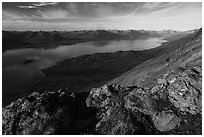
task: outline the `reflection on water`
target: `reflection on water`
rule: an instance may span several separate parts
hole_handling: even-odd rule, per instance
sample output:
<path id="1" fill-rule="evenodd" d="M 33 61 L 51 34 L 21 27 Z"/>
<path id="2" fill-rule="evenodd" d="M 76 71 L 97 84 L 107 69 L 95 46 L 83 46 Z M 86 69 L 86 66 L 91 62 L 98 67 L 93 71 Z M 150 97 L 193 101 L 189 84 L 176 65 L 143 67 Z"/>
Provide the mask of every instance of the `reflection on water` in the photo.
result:
<path id="1" fill-rule="evenodd" d="M 160 38 L 151 38 L 144 40 L 136 40 L 132 41 L 128 40 L 114 41 L 93 42 L 81 43 L 73 45 L 64 46 L 60 46 L 56 48 L 50 49 L 26 49 L 10 50 L 3 53 L 3 64 L 2 62 L 3 67 L 2 72 L 3 70 L 3 96 L 10 93 L 17 92 L 26 88 L 42 78 L 43 74 L 39 70 L 45 68 L 52 66 L 58 61 L 66 59 L 72 57 L 76 57 L 82 55 L 96 53 L 112 52 L 119 51 L 136 50 L 140 50 L 147 49 L 155 47 L 159 45 L 165 41 Z M 33 62 L 26 64 L 22 63 L 27 60 L 34 60 Z"/>

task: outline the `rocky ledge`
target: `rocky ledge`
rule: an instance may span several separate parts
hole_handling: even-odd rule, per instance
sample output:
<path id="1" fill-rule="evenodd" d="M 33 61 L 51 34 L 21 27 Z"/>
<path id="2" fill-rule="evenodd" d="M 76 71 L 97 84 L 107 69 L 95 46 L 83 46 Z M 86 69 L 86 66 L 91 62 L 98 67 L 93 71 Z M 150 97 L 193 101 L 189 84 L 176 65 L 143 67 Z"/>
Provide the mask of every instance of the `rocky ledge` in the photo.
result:
<path id="1" fill-rule="evenodd" d="M 99 121 L 96 125 L 96 131 L 100 134 L 201 134 L 202 128 L 202 107 L 201 70 L 201 66 L 196 66 L 192 69 L 188 69 L 180 68 L 179 69 L 170 71 L 161 78 L 157 80 L 157 84 L 152 88 L 147 88 L 134 86 L 130 87 L 125 87 L 118 85 L 105 85 L 99 88 L 92 89 L 88 98 L 86 102 L 88 107 L 94 107 L 99 109 L 98 116 Z"/>

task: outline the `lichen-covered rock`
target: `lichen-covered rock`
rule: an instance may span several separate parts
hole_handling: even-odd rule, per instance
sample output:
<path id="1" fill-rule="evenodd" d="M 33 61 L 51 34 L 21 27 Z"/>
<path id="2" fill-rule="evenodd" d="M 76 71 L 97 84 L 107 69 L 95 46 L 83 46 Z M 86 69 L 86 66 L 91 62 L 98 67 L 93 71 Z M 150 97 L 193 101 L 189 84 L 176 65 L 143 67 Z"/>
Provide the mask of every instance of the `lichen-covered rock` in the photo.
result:
<path id="1" fill-rule="evenodd" d="M 202 92 L 201 88 L 199 88 L 201 84 L 201 73 L 192 71 L 193 70 L 187 70 L 181 73 L 176 73 L 173 71 L 169 73 L 166 76 L 167 81 L 168 79 L 169 85 L 167 88 L 169 96 L 168 96 L 173 105 L 181 110 L 181 111 L 188 112 L 195 115 L 196 114 L 201 112 L 201 100 L 202 96 L 201 92 Z M 198 68 L 197 65 L 196 68 Z"/>
<path id="2" fill-rule="evenodd" d="M 140 134 L 145 131 L 145 132 L 150 134 L 150 126 L 153 130 L 157 129 L 159 131 L 168 131 L 174 129 L 180 121 L 174 114 L 160 112 L 153 108 L 154 103 L 154 99 L 149 96 L 144 89 L 137 87 L 123 87 L 118 85 L 114 85 L 106 86 L 106 85 L 99 88 L 92 89 L 88 98 L 87 99 L 87 105 L 91 107 L 96 107 L 100 109 L 98 113 L 100 120 L 96 126 L 96 130 L 97 130 L 99 134 Z M 145 119 L 145 117 L 149 117 L 149 120 Z"/>
<path id="3" fill-rule="evenodd" d="M 92 89 L 88 98 L 87 99 L 87 105 L 90 107 L 95 107 L 99 109 L 98 116 L 99 121 L 96 125 L 96 131 L 100 134 L 179 134 L 177 133 L 186 134 L 190 134 L 191 132 L 182 131 L 183 122 L 189 120 L 193 120 L 195 113 L 190 113 L 186 114 L 182 112 L 185 110 L 178 108 L 171 99 L 172 95 L 168 92 L 172 92 L 169 89 L 172 83 L 176 82 L 179 78 L 175 78 L 174 82 L 170 83 L 168 79 L 167 80 L 168 75 L 164 76 L 167 77 L 162 80 L 158 80 L 158 85 L 157 85 L 151 89 L 134 86 L 132 87 L 125 87 L 118 85 L 105 85 L 99 88 Z M 199 108 L 197 107 L 201 105 L 193 104 L 196 105 L 194 109 Z M 191 127 L 190 122 L 185 124 Z M 190 110 L 186 112 L 191 112 Z M 196 122 L 201 122 L 200 120 Z M 193 105 L 188 106 L 192 107 Z M 191 97 L 194 98 L 194 96 Z M 201 112 L 200 111 L 195 112 Z"/>
<path id="4" fill-rule="evenodd" d="M 124 104 L 126 109 L 128 109 L 134 112 L 138 112 L 137 111 L 144 113 L 148 115 L 154 115 L 155 112 L 154 111 L 152 107 L 153 100 L 147 96 L 146 92 L 141 88 L 135 88 L 135 89 L 128 93 L 128 95 L 124 98 L 125 104 Z"/>
<path id="5" fill-rule="evenodd" d="M 201 109 L 202 107 L 201 103 L 202 97 L 202 89 L 201 85 L 202 76 L 201 72 L 196 72 L 189 68 L 190 69 L 181 68 L 183 67 L 179 67 L 174 69 L 173 69 L 165 74 L 162 79 L 163 80 L 159 79 L 157 85 L 154 86 L 151 90 L 151 94 L 157 96 L 154 96 L 155 99 L 159 97 L 160 98 L 164 100 L 166 100 L 168 96 L 169 101 L 177 108 L 186 113 L 186 112 L 190 113 L 194 115 L 200 113 L 201 113 Z M 194 66 L 194 68 L 201 68 L 198 66 Z"/>
<path id="6" fill-rule="evenodd" d="M 129 89 L 130 88 L 125 88 L 121 86 L 117 85 L 107 86 L 106 85 L 99 88 L 95 88 L 91 90 L 89 97 L 87 99 L 87 106 L 91 107 L 95 107 L 101 110 L 98 113 L 99 119 L 102 119 L 97 123 L 96 128 L 97 132 L 100 134 L 123 134 L 127 134 L 127 132 L 132 132 L 134 131 L 133 124 L 132 126 L 131 122 L 127 121 L 128 113 L 125 109 L 121 103 L 123 103 L 123 98 L 126 93 L 122 91 L 128 91 Z M 114 116 L 118 115 L 117 116 L 117 117 Z M 112 122 L 107 122 L 110 121 Z"/>
<path id="7" fill-rule="evenodd" d="M 90 106 L 94 106 L 98 108 L 103 107 L 104 107 L 109 104 L 109 97 L 111 96 L 111 92 L 109 91 L 107 86 L 104 86 L 100 88 L 95 88 L 90 91 L 91 96 L 88 96 L 92 99 L 88 99 L 87 98 L 86 103 L 88 107 Z"/>
<path id="8" fill-rule="evenodd" d="M 60 92 L 46 92 L 42 94 L 35 92 L 27 97 L 18 100 L 12 103 L 8 106 L 4 108 L 3 107 L 2 118 L 2 122 L 3 134 L 55 134 L 61 132 L 60 130 L 63 129 L 63 126 L 68 126 L 71 121 L 70 117 L 67 115 L 70 115 L 69 108 L 71 97 L 63 91 L 58 91 Z M 69 98 L 69 100 L 66 99 Z"/>
<path id="9" fill-rule="evenodd" d="M 175 128 L 179 123 L 180 122 L 180 118 L 178 118 L 175 114 L 163 111 L 160 113 L 159 113 L 152 117 L 152 119 L 154 122 L 154 124 L 157 129 L 162 132 L 171 130 Z"/>
<path id="10" fill-rule="evenodd" d="M 86 98 L 88 94 L 80 93 L 76 94 L 70 93 L 66 90 L 60 90 L 56 92 L 47 92 L 41 93 L 35 92 L 28 96 L 18 100 L 3 108 L 2 113 L 2 128 L 3 134 L 10 135 L 15 135 L 24 134 L 22 135 L 35 134 L 47 135 L 54 134 L 84 134 L 89 133 L 90 126 L 96 123 L 95 120 L 95 110 L 86 107 L 85 102 L 84 104 Z M 82 105 L 80 104 L 82 100 Z"/>

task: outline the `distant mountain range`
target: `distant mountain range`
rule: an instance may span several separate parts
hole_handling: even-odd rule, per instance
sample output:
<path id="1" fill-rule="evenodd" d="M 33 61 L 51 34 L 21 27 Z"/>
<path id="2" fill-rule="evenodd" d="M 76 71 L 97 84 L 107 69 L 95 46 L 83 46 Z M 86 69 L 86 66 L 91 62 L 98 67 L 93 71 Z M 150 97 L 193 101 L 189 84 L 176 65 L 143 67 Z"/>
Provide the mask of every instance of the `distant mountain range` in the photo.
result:
<path id="1" fill-rule="evenodd" d="M 58 45 L 70 45 L 78 43 L 86 42 L 91 41 L 100 41 L 121 40 L 130 40 L 145 39 L 155 37 L 163 37 L 170 41 L 171 40 L 175 40 L 184 37 L 190 33 L 197 31 L 198 30 L 185 31 L 181 32 L 181 31 L 166 30 L 162 31 L 156 31 L 134 30 L 123 30 L 125 31 L 117 30 L 84 30 L 82 31 L 22 31 L 24 32 L 18 31 L 3 31 L 2 34 L 2 39 L 3 51 L 10 49 L 36 47 L 42 47 L 47 48 L 54 47 Z"/>

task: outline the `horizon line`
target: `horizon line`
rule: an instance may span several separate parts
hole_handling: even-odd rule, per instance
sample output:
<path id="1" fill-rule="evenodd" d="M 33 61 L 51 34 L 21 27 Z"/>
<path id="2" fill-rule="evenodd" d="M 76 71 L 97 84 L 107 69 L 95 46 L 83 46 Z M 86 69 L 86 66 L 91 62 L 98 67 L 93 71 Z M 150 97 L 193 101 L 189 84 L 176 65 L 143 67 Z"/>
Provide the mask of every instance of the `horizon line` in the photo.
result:
<path id="1" fill-rule="evenodd" d="M 202 28 L 202 26 L 198 28 L 196 28 L 183 30 L 173 29 L 163 29 L 159 30 L 153 29 L 86 29 L 70 30 L 3 30 L 2 28 L 2 32 L 5 31 L 13 32 L 11 31 L 16 32 L 30 32 L 28 31 L 35 32 L 42 32 L 40 31 L 45 32 L 56 32 L 54 31 L 61 32 L 67 32 L 82 31 L 97 31 L 101 30 L 108 31 L 132 31 L 130 30 L 137 31 L 178 31 L 182 32 L 185 31 L 198 30 Z"/>

